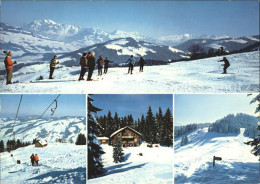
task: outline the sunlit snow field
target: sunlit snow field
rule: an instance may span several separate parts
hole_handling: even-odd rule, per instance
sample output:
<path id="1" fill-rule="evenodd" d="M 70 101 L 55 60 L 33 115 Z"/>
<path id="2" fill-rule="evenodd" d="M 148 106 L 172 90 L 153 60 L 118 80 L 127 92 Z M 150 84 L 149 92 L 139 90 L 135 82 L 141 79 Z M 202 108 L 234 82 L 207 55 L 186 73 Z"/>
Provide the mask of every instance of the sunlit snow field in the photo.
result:
<path id="1" fill-rule="evenodd" d="M 14 69 L 14 73 L 13 82 L 17 81 L 19 82 L 11 85 L 5 85 L 6 80 L 4 75 L 1 76 L 2 84 L 1 92 L 24 93 L 140 93 L 209 93 L 250 92 L 259 92 L 259 51 L 245 53 L 226 56 L 230 62 L 231 66 L 227 70 L 229 74 L 221 74 L 223 71 L 223 62 L 217 62 L 223 57 L 216 57 L 197 60 L 172 63 L 170 65 L 154 66 L 144 66 L 144 72 L 139 72 L 139 67 L 134 67 L 133 75 L 127 74 L 128 68 L 109 68 L 107 74 L 98 77 L 96 69 L 93 74 L 93 81 L 76 81 L 79 77 L 80 67 L 66 67 L 61 64 L 70 58 L 60 60 L 60 65 L 54 71 L 54 80 L 48 80 L 49 70 L 49 63 L 27 66 L 17 71 Z M 45 79 L 40 81 L 35 80 L 41 75 Z"/>

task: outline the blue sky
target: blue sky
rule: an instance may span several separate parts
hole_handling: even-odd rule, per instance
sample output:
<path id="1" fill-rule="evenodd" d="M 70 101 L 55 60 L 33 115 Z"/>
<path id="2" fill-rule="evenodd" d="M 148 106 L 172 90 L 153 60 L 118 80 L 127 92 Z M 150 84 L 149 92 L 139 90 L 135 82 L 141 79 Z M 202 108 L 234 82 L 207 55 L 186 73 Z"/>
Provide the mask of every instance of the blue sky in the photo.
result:
<path id="1" fill-rule="evenodd" d="M 117 29 L 127 31 L 136 31 L 149 36 L 156 37 L 174 34 L 182 34 L 186 33 L 198 36 L 203 34 L 216 35 L 228 35 L 236 37 L 241 36 L 254 35 L 259 34 L 259 5 L 258 1 L 196 1 L 194 2 L 188 1 L 101 1 L 14 1 L 2 1 L 1 8 L 1 21 L 13 25 L 20 26 L 33 20 L 46 19 L 51 19 L 59 23 L 77 25 L 85 27 L 98 27 L 106 31 L 111 32 Z"/>
<path id="2" fill-rule="evenodd" d="M 61 95 L 58 99 L 58 107 L 54 113 L 53 117 L 69 116 L 86 116 L 86 104 L 85 95 L 69 95 Z M 18 117 L 28 116 L 33 115 L 40 116 L 45 110 L 53 101 L 59 94 L 53 95 L 24 95 L 21 103 L 19 112 Z M 0 116 L 3 117 L 11 117 L 9 118 L 15 117 L 21 96 L 22 95 L 11 94 L 13 95 L 1 94 L 0 97 Z M 51 117 L 51 113 L 50 109 L 55 107 L 54 103 L 44 115 L 44 117 Z"/>
<path id="3" fill-rule="evenodd" d="M 124 95 L 114 94 L 104 95 L 98 94 L 100 95 L 93 95 L 91 98 L 94 100 L 93 105 L 96 107 L 103 109 L 103 110 L 97 113 L 97 117 L 98 116 L 108 115 L 107 114 L 110 109 L 113 117 L 115 112 L 117 112 L 119 117 L 121 117 L 125 116 L 129 114 L 132 114 L 133 118 L 136 120 L 141 117 L 142 114 L 146 115 L 149 106 L 151 106 L 154 116 L 158 111 L 159 107 L 163 108 L 162 109 L 164 115 L 168 107 L 171 111 L 172 112 L 173 103 L 172 95 L 168 95 L 162 94 L 158 95 L 156 94 L 146 95 L 142 95 L 136 94 L 132 95 L 122 94 Z"/>
<path id="4" fill-rule="evenodd" d="M 211 123 L 229 114 L 243 113 L 256 116 L 256 114 L 254 114 L 257 104 L 250 104 L 250 102 L 254 96 L 247 96 L 247 94 L 201 94 L 203 95 L 197 94 L 199 95 L 175 95 L 174 101 L 175 105 L 175 125 L 183 125 L 193 123 Z"/>

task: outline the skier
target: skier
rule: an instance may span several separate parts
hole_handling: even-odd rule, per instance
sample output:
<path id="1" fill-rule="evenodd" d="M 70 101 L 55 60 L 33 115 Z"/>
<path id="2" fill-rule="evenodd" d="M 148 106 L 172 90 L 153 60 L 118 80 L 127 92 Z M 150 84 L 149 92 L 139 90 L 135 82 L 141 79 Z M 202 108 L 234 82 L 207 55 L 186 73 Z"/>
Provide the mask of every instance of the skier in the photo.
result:
<path id="1" fill-rule="evenodd" d="M 87 81 L 91 81 L 93 79 L 91 79 L 95 66 L 95 56 L 94 58 L 95 52 L 92 51 L 91 53 L 89 52 L 87 57 L 88 61 L 88 65 L 89 69 L 88 72 L 88 76 Z"/>
<path id="2" fill-rule="evenodd" d="M 140 58 L 139 62 L 138 62 L 140 66 L 140 70 L 138 71 L 143 72 L 143 67 L 145 63 L 145 59 L 144 61 L 143 57 L 140 57 Z"/>
<path id="3" fill-rule="evenodd" d="M 108 70 L 109 62 L 110 62 L 106 56 L 106 59 L 104 61 L 104 74 L 106 74 Z"/>
<path id="4" fill-rule="evenodd" d="M 102 76 L 100 75 L 102 75 L 102 71 L 104 63 L 104 61 L 101 55 L 100 54 L 98 61 L 97 59 L 98 71 L 98 75 Z"/>
<path id="5" fill-rule="evenodd" d="M 37 154 L 35 154 L 34 159 L 38 167 L 38 164 L 39 158 Z"/>
<path id="6" fill-rule="evenodd" d="M 16 61 L 12 62 L 11 58 L 12 54 L 11 51 L 5 51 L 2 53 L 4 53 L 8 56 L 6 56 L 4 61 L 6 70 L 7 72 L 7 80 L 6 85 L 11 84 L 12 84 L 11 80 L 13 75 L 13 65 L 18 63 Z"/>
<path id="7" fill-rule="evenodd" d="M 87 59 L 87 53 L 83 53 L 82 57 L 80 59 L 81 70 L 79 79 L 77 80 L 81 81 L 79 80 L 84 80 L 84 76 L 86 72 L 88 60 Z"/>
<path id="8" fill-rule="evenodd" d="M 129 65 L 128 72 L 129 74 L 131 70 L 131 75 L 132 73 L 135 62 L 135 58 L 134 60 L 133 55 L 130 55 L 132 56 L 128 59 L 126 63 L 130 64 Z"/>
<path id="9" fill-rule="evenodd" d="M 35 161 L 35 157 L 33 153 L 30 157 L 32 166 L 33 166 Z"/>
<path id="10" fill-rule="evenodd" d="M 225 63 L 221 65 L 224 66 L 223 69 L 223 73 L 221 74 L 227 74 L 227 70 L 226 72 L 227 68 L 231 65 L 230 64 L 226 57 L 223 57 L 223 59 L 217 62 L 225 61 L 223 62 Z"/>
<path id="11" fill-rule="evenodd" d="M 60 62 L 56 61 L 57 57 L 56 54 L 52 59 L 50 65 L 50 72 L 49 79 L 53 79 L 52 75 L 53 75 L 54 70 L 57 64 L 60 64 L 58 63 Z"/>

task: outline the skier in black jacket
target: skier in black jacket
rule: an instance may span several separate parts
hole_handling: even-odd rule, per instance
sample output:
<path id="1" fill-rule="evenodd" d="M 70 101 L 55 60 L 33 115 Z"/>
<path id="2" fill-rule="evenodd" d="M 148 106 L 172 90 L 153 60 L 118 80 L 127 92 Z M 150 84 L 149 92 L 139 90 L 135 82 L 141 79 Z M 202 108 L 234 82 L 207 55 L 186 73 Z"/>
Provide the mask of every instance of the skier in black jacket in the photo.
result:
<path id="1" fill-rule="evenodd" d="M 221 62 L 224 61 L 224 64 L 221 65 L 224 66 L 223 71 L 222 75 L 223 74 L 227 74 L 227 70 L 226 72 L 227 68 L 231 65 L 230 64 L 226 57 L 223 57 L 223 59 L 217 62 Z"/>
<path id="2" fill-rule="evenodd" d="M 88 76 L 87 80 L 89 81 L 93 80 L 91 79 L 95 66 L 96 62 L 95 61 L 95 56 L 94 58 L 95 53 L 93 52 L 90 53 L 89 51 L 87 58 L 88 60 L 88 65 L 89 69 L 88 72 Z"/>
<path id="3" fill-rule="evenodd" d="M 139 62 L 138 62 L 140 66 L 140 70 L 138 71 L 143 72 L 143 68 L 145 63 L 145 59 L 144 61 L 143 57 L 140 57 L 140 58 Z"/>

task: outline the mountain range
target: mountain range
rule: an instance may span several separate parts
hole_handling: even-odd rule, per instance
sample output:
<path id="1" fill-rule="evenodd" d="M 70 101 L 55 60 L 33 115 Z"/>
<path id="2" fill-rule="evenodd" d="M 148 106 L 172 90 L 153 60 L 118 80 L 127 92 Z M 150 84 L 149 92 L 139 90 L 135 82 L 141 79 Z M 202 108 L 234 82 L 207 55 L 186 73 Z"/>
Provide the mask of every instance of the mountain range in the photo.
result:
<path id="1" fill-rule="evenodd" d="M 98 28 L 88 28 L 72 25 L 60 24 L 50 20 L 36 20 L 27 24 L 26 24 L 21 28 L 8 25 L 4 23 L 0 23 L 0 27 L 1 35 L 0 40 L 1 46 L 1 50 L 10 50 L 14 52 L 13 57 L 20 57 L 37 55 L 37 61 L 45 61 L 50 59 L 51 55 L 61 54 L 65 57 L 70 56 L 72 60 L 78 59 L 83 52 L 94 51 L 98 54 L 108 58 L 116 63 L 122 63 L 131 55 L 138 57 L 142 56 L 146 59 L 150 59 L 167 61 L 172 60 L 179 60 L 189 57 L 189 48 L 195 44 L 199 44 L 206 52 L 210 48 L 216 50 L 222 47 L 227 51 L 232 52 L 230 51 L 238 50 L 259 42 L 259 35 L 255 36 L 248 36 L 237 38 L 232 38 L 228 36 L 213 36 L 203 35 L 199 37 L 196 37 L 190 34 L 164 36 L 155 39 L 148 36 L 145 36 L 137 32 L 127 32 L 119 30 L 109 33 Z"/>

